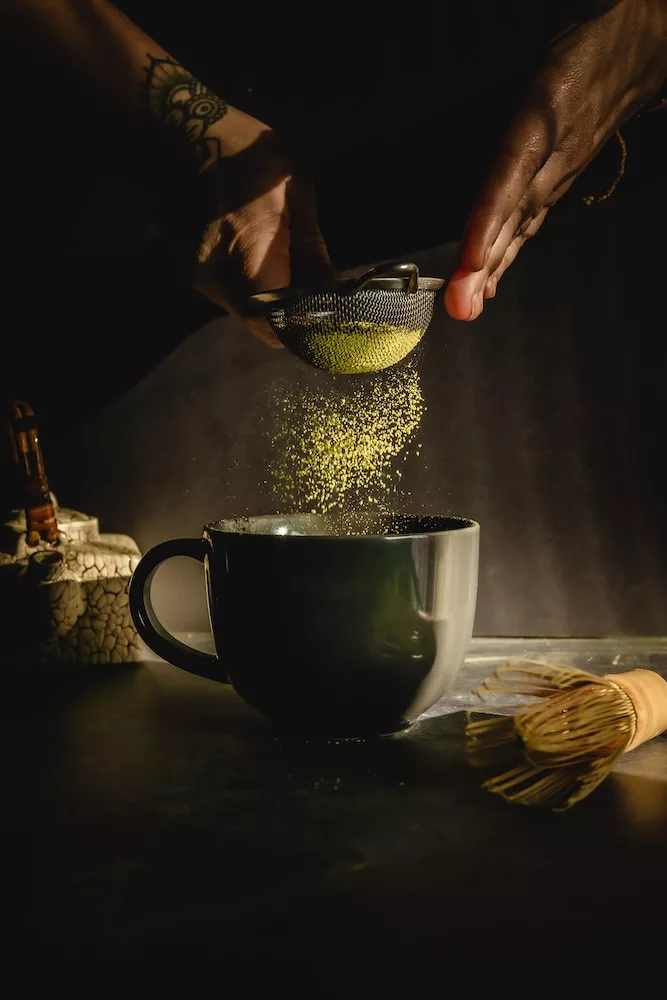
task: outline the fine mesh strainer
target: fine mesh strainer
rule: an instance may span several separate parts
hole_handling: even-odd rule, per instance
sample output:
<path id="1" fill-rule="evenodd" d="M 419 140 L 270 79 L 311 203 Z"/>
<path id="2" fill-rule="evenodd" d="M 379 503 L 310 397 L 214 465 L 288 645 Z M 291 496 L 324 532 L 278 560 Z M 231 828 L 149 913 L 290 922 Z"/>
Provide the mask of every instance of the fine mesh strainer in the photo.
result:
<path id="1" fill-rule="evenodd" d="M 334 374 L 355 374 L 380 371 L 402 360 L 416 347 L 430 323 L 437 294 L 445 284 L 443 279 L 420 277 L 417 265 L 412 262 L 376 266 L 355 279 L 342 281 L 322 289 L 280 289 L 254 295 L 250 300 L 254 308 L 261 311 L 282 343 L 305 362 Z"/>

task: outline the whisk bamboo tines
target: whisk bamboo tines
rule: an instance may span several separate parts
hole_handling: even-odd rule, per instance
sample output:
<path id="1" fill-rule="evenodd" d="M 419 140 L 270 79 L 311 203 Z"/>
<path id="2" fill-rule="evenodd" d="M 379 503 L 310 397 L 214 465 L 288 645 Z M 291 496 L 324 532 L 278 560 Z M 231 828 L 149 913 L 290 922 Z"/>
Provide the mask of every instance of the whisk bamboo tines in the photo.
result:
<path id="1" fill-rule="evenodd" d="M 467 712 L 468 761 L 475 767 L 492 768 L 495 772 L 482 786 L 512 803 L 544 806 L 559 811 L 566 810 L 592 792 L 607 776 L 619 756 L 667 729 L 667 681 L 654 671 L 638 669 L 626 673 L 597 676 L 578 669 L 526 660 L 501 667 L 475 692 L 482 700 L 487 693 L 534 698 L 530 704 L 515 707 L 511 716 L 494 716 L 474 721 L 472 712 Z"/>

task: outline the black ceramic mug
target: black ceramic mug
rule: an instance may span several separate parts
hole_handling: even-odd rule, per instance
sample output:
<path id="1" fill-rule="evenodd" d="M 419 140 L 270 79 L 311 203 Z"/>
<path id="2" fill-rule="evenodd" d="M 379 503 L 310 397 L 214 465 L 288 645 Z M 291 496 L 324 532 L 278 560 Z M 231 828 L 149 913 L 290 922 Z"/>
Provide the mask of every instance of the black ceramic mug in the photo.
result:
<path id="1" fill-rule="evenodd" d="M 455 517 L 354 517 L 356 534 L 336 534 L 319 515 L 267 516 L 220 521 L 205 527 L 202 539 L 175 539 L 156 545 L 140 561 L 129 589 L 131 613 L 140 636 L 157 655 L 188 672 L 230 683 L 244 700 L 266 715 L 280 731 L 306 737 L 343 738 L 379 735 L 398 731 L 432 705 L 450 688 L 462 663 L 472 634 L 477 588 L 479 524 Z M 201 652 L 178 641 L 159 623 L 150 600 L 151 581 L 158 566 L 171 556 L 189 556 L 205 564 L 209 613 L 217 655 Z"/>

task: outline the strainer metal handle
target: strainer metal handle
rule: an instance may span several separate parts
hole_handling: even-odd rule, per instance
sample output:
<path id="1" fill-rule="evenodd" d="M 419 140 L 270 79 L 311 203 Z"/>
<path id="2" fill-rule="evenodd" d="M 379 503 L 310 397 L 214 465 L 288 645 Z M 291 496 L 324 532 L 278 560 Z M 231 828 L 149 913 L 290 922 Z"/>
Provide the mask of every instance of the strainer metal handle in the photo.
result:
<path id="1" fill-rule="evenodd" d="M 321 288 L 294 287 L 282 288 L 255 294 L 249 298 L 248 304 L 252 312 L 264 313 L 267 309 L 281 303 L 286 303 L 318 291 L 327 294 L 331 293 L 347 296 L 363 290 L 377 289 L 398 290 L 412 295 L 420 291 L 439 292 L 445 283 L 444 279 L 422 278 L 417 265 L 411 262 L 381 264 L 367 270 L 355 278 L 339 280 Z"/>
<path id="2" fill-rule="evenodd" d="M 377 278 L 405 278 L 406 283 L 404 289 L 407 293 L 414 294 L 419 290 L 419 268 L 414 262 L 402 262 L 400 263 L 379 265 L 368 270 L 358 277 L 349 282 L 345 290 L 349 295 L 360 291 L 369 285 Z"/>

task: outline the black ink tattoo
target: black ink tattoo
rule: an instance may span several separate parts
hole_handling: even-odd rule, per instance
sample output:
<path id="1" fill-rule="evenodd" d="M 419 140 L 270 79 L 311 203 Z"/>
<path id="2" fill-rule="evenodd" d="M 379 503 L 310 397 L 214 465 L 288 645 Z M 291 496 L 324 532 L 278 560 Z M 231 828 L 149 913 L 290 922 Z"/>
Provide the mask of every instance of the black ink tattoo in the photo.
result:
<path id="1" fill-rule="evenodd" d="M 195 151 L 200 170 L 206 169 L 219 159 L 221 154 L 218 138 L 205 135 L 210 126 L 224 117 L 228 109 L 225 103 L 177 62 L 169 58 L 157 58 L 149 55 L 149 64 L 146 70 L 146 99 L 150 113 L 163 124 L 185 135 Z"/>

